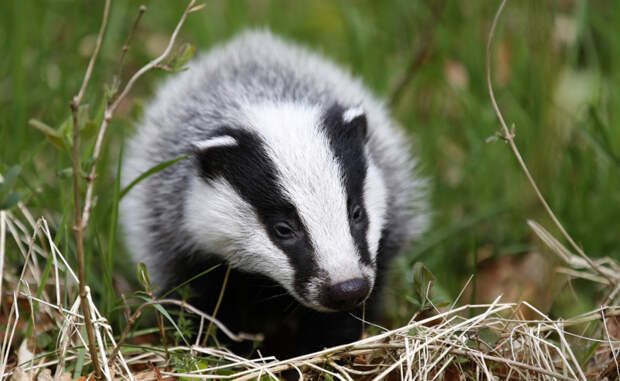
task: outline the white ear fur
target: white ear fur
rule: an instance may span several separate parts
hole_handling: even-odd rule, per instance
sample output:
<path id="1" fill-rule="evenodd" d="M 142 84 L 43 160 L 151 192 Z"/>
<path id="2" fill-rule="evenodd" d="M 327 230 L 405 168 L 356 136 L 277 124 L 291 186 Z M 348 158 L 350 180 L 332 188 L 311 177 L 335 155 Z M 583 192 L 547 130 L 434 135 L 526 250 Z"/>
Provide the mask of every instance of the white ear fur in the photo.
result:
<path id="1" fill-rule="evenodd" d="M 207 139 L 196 142 L 193 143 L 194 147 L 201 151 L 204 151 L 213 148 L 217 147 L 230 146 L 234 146 L 238 144 L 237 140 L 233 137 L 228 135 L 220 135 Z"/>
<path id="2" fill-rule="evenodd" d="M 364 114 L 365 113 L 364 109 L 360 106 L 357 106 L 349 108 L 343 112 L 343 120 L 345 123 L 349 123 L 355 119 L 356 118 Z"/>

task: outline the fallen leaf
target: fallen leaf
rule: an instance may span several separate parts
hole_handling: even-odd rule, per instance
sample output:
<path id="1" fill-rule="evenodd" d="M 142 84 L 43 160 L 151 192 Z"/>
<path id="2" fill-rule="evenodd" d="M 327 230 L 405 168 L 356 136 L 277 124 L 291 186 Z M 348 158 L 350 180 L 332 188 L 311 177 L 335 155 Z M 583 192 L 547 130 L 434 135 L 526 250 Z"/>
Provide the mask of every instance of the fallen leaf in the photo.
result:
<path id="1" fill-rule="evenodd" d="M 19 366 L 14 369 L 14 370 L 10 380 L 13 381 L 31 381 L 28 376 L 26 372 L 20 367 Z"/>
<path id="2" fill-rule="evenodd" d="M 52 381 L 53 379 L 52 374 L 50 369 L 46 368 L 47 369 L 43 369 L 37 376 L 36 380 L 39 381 Z"/>
<path id="3" fill-rule="evenodd" d="M 532 252 L 527 254 L 518 256 L 501 256 L 495 259 L 491 258 L 479 263 L 479 268 L 476 277 L 476 294 L 474 299 L 476 303 L 485 303 L 493 301 L 497 296 L 502 295 L 502 301 L 509 302 L 527 301 L 535 306 L 540 307 L 544 310 L 548 304 L 549 274 L 550 268 L 542 255 L 536 252 Z M 525 318 L 535 318 L 534 312 L 524 306 L 521 310 Z M 470 300 L 472 290 L 470 285 L 464 296 L 464 300 Z"/>
<path id="4" fill-rule="evenodd" d="M 28 349 L 27 340 L 23 340 L 19 347 L 17 355 L 18 363 L 19 364 L 24 364 L 30 362 L 34 358 L 34 354 Z"/>

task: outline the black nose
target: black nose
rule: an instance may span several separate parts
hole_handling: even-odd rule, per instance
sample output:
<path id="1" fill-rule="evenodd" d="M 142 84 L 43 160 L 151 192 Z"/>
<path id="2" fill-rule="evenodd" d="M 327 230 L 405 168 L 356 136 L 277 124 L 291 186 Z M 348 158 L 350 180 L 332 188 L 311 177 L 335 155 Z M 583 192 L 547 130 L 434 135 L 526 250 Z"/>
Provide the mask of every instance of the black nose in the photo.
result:
<path id="1" fill-rule="evenodd" d="M 364 301 L 368 294 L 369 290 L 369 282 L 364 278 L 356 278 L 337 283 L 327 287 L 323 295 L 323 304 L 327 307 L 331 309 L 344 311 L 352 309 Z"/>

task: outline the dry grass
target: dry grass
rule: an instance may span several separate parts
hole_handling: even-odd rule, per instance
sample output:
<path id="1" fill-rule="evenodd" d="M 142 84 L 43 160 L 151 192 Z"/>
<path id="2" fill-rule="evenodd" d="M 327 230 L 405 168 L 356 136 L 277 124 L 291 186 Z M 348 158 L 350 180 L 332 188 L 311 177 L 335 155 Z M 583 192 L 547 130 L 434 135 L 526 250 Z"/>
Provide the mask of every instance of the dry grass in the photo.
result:
<path id="1" fill-rule="evenodd" d="M 565 263 L 563 272 L 600 283 L 609 289 L 606 303 L 595 311 L 566 320 L 553 320 L 527 303 L 502 303 L 498 297 L 493 303 L 436 309 L 432 316 L 424 318 L 413 317 L 409 324 L 359 341 L 284 361 L 273 358 L 244 359 L 222 348 L 200 346 L 200 332 L 193 345 L 168 348 L 168 356 L 161 347 L 137 348 L 133 346 L 122 347 L 116 357 L 117 337 L 105 317 L 100 314 L 89 293 L 87 298 L 94 322 L 97 352 L 106 380 L 160 380 L 167 377 L 205 379 L 235 379 L 246 380 L 264 377 L 277 378 L 282 371 L 293 370 L 309 378 L 330 377 L 343 380 L 360 379 L 394 379 L 417 380 L 454 379 L 559 380 L 616 379 L 619 373 L 618 354 L 620 347 L 620 311 L 618 287 L 613 288 L 582 258 L 571 253 L 535 222 L 529 222 L 533 229 Z M 45 219 L 35 219 L 24 205 L 20 204 L 16 212 L 0 211 L 0 253 L 3 259 L 7 250 L 17 249 L 23 257 L 25 264 L 20 274 L 3 270 L 3 288 L 5 296 L 0 303 L 10 307 L 2 340 L 0 371 L 2 378 L 23 381 L 36 376 L 69 379 L 63 370 L 81 360 L 86 367 L 90 362 L 84 331 L 84 322 L 80 307 L 76 275 L 54 243 Z M 28 338 L 21 333 L 30 320 L 34 323 L 33 335 L 50 334 L 56 337 L 55 351 L 47 353 L 31 353 Z M 620 269 L 617 263 L 607 258 L 596 261 L 596 266 L 620 285 Z M 165 300 L 161 304 L 177 303 L 189 313 L 199 314 L 202 328 L 211 317 L 180 301 Z M 52 266 L 46 286 L 37 295 L 45 265 L 50 261 Z M 180 367 L 171 360 L 189 355 L 194 359 L 194 366 Z M 527 309 L 539 316 L 536 320 L 527 320 L 522 317 Z M 590 329 L 587 337 L 579 333 L 587 325 Z M 235 340 L 244 339 L 228 332 Z M 224 330 L 222 322 L 214 322 Z M 18 335 L 24 342 L 15 342 Z"/>

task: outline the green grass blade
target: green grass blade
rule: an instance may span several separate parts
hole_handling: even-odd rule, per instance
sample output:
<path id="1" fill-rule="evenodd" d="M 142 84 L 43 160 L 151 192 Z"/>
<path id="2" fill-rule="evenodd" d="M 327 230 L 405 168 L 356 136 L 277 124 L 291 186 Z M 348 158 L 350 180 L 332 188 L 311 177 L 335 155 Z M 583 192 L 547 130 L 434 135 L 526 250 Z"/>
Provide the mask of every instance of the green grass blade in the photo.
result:
<path id="1" fill-rule="evenodd" d="M 119 152 L 114 189 L 112 209 L 110 221 L 107 244 L 108 242 L 107 253 L 104 268 L 104 287 L 106 295 L 105 309 L 104 310 L 106 316 L 108 316 L 113 307 L 113 301 L 115 297 L 113 284 L 114 264 L 114 251 L 116 239 L 116 234 L 118 222 L 118 209 L 120 198 L 120 186 L 121 172 L 124 150 L 124 144 L 121 143 L 121 147 Z"/>
<path id="2" fill-rule="evenodd" d="M 170 315 L 163 307 L 161 304 L 153 304 L 153 307 L 165 317 L 173 326 L 178 333 L 185 344 L 189 346 L 190 345 L 184 335 L 180 328 L 179 328 L 174 320 Z M 155 301 L 154 300 L 148 297 L 143 296 L 139 295 L 135 295 L 139 298 L 147 302 L 148 303 Z"/>
<path id="3" fill-rule="evenodd" d="M 174 320 L 169 314 L 163 307 L 162 305 L 158 304 L 154 304 L 154 306 L 173 326 L 178 333 L 185 344 L 185 345 L 189 346 L 190 344 L 189 343 L 180 329 L 176 324 Z"/>
<path id="4" fill-rule="evenodd" d="M 119 199 L 122 199 L 132 188 L 143 180 L 156 173 L 161 171 L 177 162 L 185 159 L 189 157 L 189 155 L 185 155 L 180 157 L 164 162 L 154 166 L 139 176 L 135 179 L 127 186 L 121 190 Z"/>
<path id="5" fill-rule="evenodd" d="M 81 375 L 83 366 L 84 364 L 86 349 L 85 347 L 80 347 L 78 350 L 77 358 L 75 364 L 75 368 L 73 374 L 73 379 L 77 379 Z"/>
<path id="6" fill-rule="evenodd" d="M 176 286 L 162 295 L 161 298 L 164 298 L 173 293 L 182 287 L 188 284 L 192 281 L 204 275 L 221 266 L 221 264 L 217 264 L 192 277 L 189 279 Z"/>

